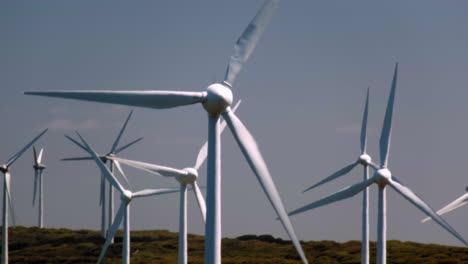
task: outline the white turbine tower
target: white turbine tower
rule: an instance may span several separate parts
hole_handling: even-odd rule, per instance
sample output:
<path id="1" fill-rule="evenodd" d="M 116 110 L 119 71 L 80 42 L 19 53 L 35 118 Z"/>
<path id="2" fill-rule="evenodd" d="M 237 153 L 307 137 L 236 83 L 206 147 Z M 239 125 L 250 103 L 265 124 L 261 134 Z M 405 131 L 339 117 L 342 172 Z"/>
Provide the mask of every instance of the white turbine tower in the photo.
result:
<path id="1" fill-rule="evenodd" d="M 452 211 L 468 203 L 468 187 L 466 187 L 466 193 L 460 197 L 456 199 L 455 200 L 444 207 L 440 209 L 436 212 L 438 215 L 442 215 Z M 421 222 L 425 222 L 430 220 L 430 218 L 426 218 L 421 221 Z"/>
<path id="2" fill-rule="evenodd" d="M 204 223 L 206 219 L 206 206 L 205 201 L 197 183 L 198 175 L 198 171 L 207 158 L 207 148 L 208 142 L 206 142 L 201 148 L 198 154 L 194 167 L 185 168 L 181 170 L 153 164 L 146 163 L 114 157 L 109 157 L 109 159 L 122 163 L 135 168 L 141 169 L 160 176 L 171 177 L 175 178 L 180 184 L 180 202 L 179 225 L 179 233 L 178 264 L 188 264 L 187 229 L 187 193 L 186 195 L 187 185 L 191 184 L 193 187 L 194 194 L 202 214 Z M 220 133 L 222 133 L 226 126 L 226 122 L 222 121 L 220 127 Z M 233 109 L 234 113 L 236 111 L 241 101 L 240 99 Z"/>
<path id="3" fill-rule="evenodd" d="M 201 103 L 208 114 L 208 151 L 207 174 L 207 215 L 205 233 L 206 237 L 205 264 L 221 264 L 221 146 L 219 124 L 220 115 L 223 116 L 249 165 L 253 171 L 267 197 L 277 214 L 300 256 L 304 263 L 308 263 L 280 197 L 266 164 L 254 138 L 240 120 L 232 111 L 230 107 L 233 100 L 233 95 L 231 89 L 234 82 L 243 65 L 252 53 L 260 37 L 270 20 L 280 0 L 266 0 L 261 8 L 236 42 L 234 49 L 234 53 L 231 57 L 225 75 L 224 81 L 209 85 L 204 92 L 158 91 L 57 91 L 25 92 L 25 94 L 42 96 L 74 99 L 160 109 L 171 108 Z"/>
<path id="4" fill-rule="evenodd" d="M 38 155 L 37 152 L 34 146 L 33 147 L 34 159 L 34 163 L 33 167 L 35 172 L 34 179 L 33 199 L 32 203 L 33 207 L 35 206 L 36 196 L 38 200 L 38 226 L 39 228 L 43 228 L 43 172 L 46 167 L 42 162 L 43 150 L 43 148 L 40 150 Z"/>
<path id="5" fill-rule="evenodd" d="M 396 64 L 389 98 L 380 139 L 380 151 L 381 163 L 380 167 L 371 178 L 346 188 L 320 200 L 297 209 L 288 214 L 293 215 L 319 207 L 351 197 L 366 189 L 370 185 L 374 183 L 378 185 L 379 189 L 378 210 L 377 264 L 386 264 L 386 186 L 388 185 L 407 200 L 433 219 L 440 225 L 464 244 L 468 244 L 447 222 L 434 212 L 432 208 L 427 205 L 424 201 L 393 177 L 387 166 L 390 144 L 393 109 L 394 100 L 397 80 L 398 64 Z"/>
<path id="6" fill-rule="evenodd" d="M 20 151 L 14 155 L 4 164 L 0 166 L 0 170 L 4 175 L 3 201 L 2 227 L 2 249 L 1 264 L 8 264 L 8 220 L 9 214 L 8 207 L 10 208 L 13 225 L 15 227 L 15 220 L 11 196 L 10 182 L 11 178 L 10 170 L 13 163 L 26 151 L 44 134 L 46 133 L 48 129 L 45 129 L 29 143 L 24 147 Z"/>
<path id="7" fill-rule="evenodd" d="M 367 124 L 368 116 L 369 94 L 369 89 L 368 87 L 362 121 L 360 137 L 360 143 L 361 153 L 357 160 L 350 164 L 335 172 L 329 176 L 317 183 L 304 190 L 304 192 L 311 190 L 323 184 L 333 180 L 342 176 L 348 173 L 353 169 L 359 164 L 363 165 L 364 173 L 363 180 L 369 179 L 369 171 L 368 167 L 370 166 L 376 170 L 378 169 L 376 165 L 372 163 L 371 157 L 367 154 L 366 150 L 367 142 Z M 361 260 L 361 264 L 369 264 L 369 208 L 368 204 L 369 200 L 368 192 L 368 188 L 363 189 L 362 212 L 362 237 Z"/>
<path id="8" fill-rule="evenodd" d="M 112 173 L 105 165 L 102 160 L 98 155 L 87 143 L 82 137 L 78 134 L 85 147 L 86 147 L 94 160 L 99 167 L 104 176 L 121 194 L 121 204 L 109 230 L 107 238 L 97 262 L 99 264 L 102 260 L 116 233 L 121 223 L 123 222 L 123 235 L 122 258 L 122 264 L 130 264 L 130 203 L 133 198 L 137 198 L 179 192 L 179 189 L 175 188 L 151 189 L 146 189 L 135 192 L 125 189 Z"/>
<path id="9" fill-rule="evenodd" d="M 109 156 L 114 156 L 124 150 L 143 139 L 142 137 L 135 140 L 123 146 L 119 147 L 120 140 L 133 113 L 131 110 L 126 120 L 112 146 L 108 154 L 104 155 L 100 155 L 101 160 L 106 164 Z M 101 236 L 106 237 L 106 196 L 105 177 L 101 174 L 100 193 L 101 219 Z M 110 228 L 114 214 L 114 208 L 113 189 L 112 184 L 109 183 L 108 191 L 108 222 L 107 229 Z M 114 164 L 126 181 L 127 180 L 118 162 L 110 161 L 108 165 L 112 173 L 114 170 Z M 91 156 L 86 157 L 80 157 L 66 158 L 61 160 L 67 161 L 80 160 L 92 160 Z M 74 143 L 87 152 L 87 150 L 84 146 L 74 139 L 67 135 L 65 137 Z"/>

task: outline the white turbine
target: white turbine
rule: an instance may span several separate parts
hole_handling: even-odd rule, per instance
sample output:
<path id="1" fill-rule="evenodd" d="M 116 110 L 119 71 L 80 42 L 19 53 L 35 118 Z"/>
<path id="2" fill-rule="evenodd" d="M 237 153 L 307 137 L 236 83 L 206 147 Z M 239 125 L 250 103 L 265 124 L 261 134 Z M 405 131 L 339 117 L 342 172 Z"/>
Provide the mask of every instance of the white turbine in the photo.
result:
<path id="1" fill-rule="evenodd" d="M 10 169 L 12 164 L 26 151 L 44 134 L 46 133 L 48 129 L 45 129 L 30 142 L 17 153 L 10 158 L 7 163 L 0 166 L 0 170 L 4 175 L 3 201 L 2 227 L 2 245 L 1 260 L 1 264 L 8 264 L 8 222 L 9 212 L 8 208 L 10 208 L 13 226 L 16 226 L 11 196 L 10 182 L 11 178 Z"/>
<path id="2" fill-rule="evenodd" d="M 442 215 L 446 213 L 450 212 L 468 203 L 468 187 L 466 187 L 466 193 L 460 197 L 455 200 L 444 207 L 440 209 L 436 212 L 438 215 Z M 425 222 L 430 220 L 430 218 L 425 218 L 420 222 Z"/>
<path id="3" fill-rule="evenodd" d="M 363 165 L 364 173 L 363 180 L 369 179 L 369 173 L 368 166 L 371 166 L 374 170 L 378 169 L 376 165 L 372 163 L 371 157 L 367 154 L 366 150 L 367 142 L 367 124 L 368 116 L 369 94 L 369 89 L 368 87 L 362 121 L 360 137 L 360 143 L 361 153 L 357 160 L 350 164 L 335 172 L 331 175 L 327 177 L 319 182 L 311 186 L 303 191 L 304 192 L 308 191 L 328 182 L 340 177 L 348 173 L 353 169 L 359 164 Z M 361 264 L 369 264 L 369 208 L 368 204 L 369 200 L 368 192 L 368 188 L 363 189 L 362 212 L 362 237 L 361 260 Z"/>
<path id="4" fill-rule="evenodd" d="M 101 160 L 106 164 L 109 156 L 113 156 L 119 153 L 124 150 L 143 139 L 142 137 L 135 140 L 121 147 L 118 147 L 121 138 L 134 111 L 131 111 L 123 125 L 108 154 L 104 155 L 100 155 Z M 105 177 L 101 174 L 100 190 L 100 194 L 99 203 L 101 207 L 101 236 L 106 237 L 106 196 Z M 109 190 L 108 197 L 108 222 L 107 229 L 109 229 L 111 225 L 114 214 L 114 208 L 113 189 L 112 184 L 109 183 L 108 190 Z M 108 165 L 112 173 L 114 170 L 114 165 L 116 166 L 120 173 L 128 183 L 128 181 L 125 176 L 118 162 L 110 161 Z M 91 156 L 86 157 L 82 157 L 66 158 L 61 160 L 67 161 L 80 160 L 92 160 Z M 64 136 L 74 143 L 87 152 L 87 150 L 84 146 L 74 139 L 67 135 Z"/>
<path id="5" fill-rule="evenodd" d="M 224 81 L 209 85 L 204 92 L 156 91 L 59 91 L 25 92 L 25 94 L 52 97 L 56 97 L 135 106 L 159 109 L 171 108 L 201 103 L 208 114 L 208 151 L 207 174 L 207 215 L 205 233 L 206 237 L 205 264 L 221 264 L 221 146 L 219 126 L 220 115 L 223 116 L 249 165 L 255 174 L 262 188 L 277 214 L 298 252 L 303 262 L 307 264 L 307 260 L 284 207 L 279 194 L 254 138 L 243 124 L 230 108 L 233 98 L 231 88 L 238 74 L 253 51 L 260 37 L 270 20 L 280 0 L 265 0 L 263 5 L 237 41 L 234 48 L 234 53 L 231 57 L 225 75 Z"/>
<path id="6" fill-rule="evenodd" d="M 38 199 L 38 226 L 39 228 L 43 228 L 43 172 L 46 167 L 42 162 L 43 151 L 43 147 L 40 151 L 38 155 L 37 152 L 34 146 L 33 147 L 34 159 L 34 163 L 33 167 L 35 172 L 34 179 L 33 199 L 32 204 L 34 208 L 35 205 L 36 195 Z"/>
<path id="7" fill-rule="evenodd" d="M 208 142 L 206 142 L 201 148 L 198 154 L 194 167 L 185 168 L 181 170 L 153 164 L 146 163 L 114 157 L 109 157 L 109 159 L 116 161 L 135 168 L 141 169 L 156 175 L 175 178 L 180 184 L 180 202 L 179 225 L 179 233 L 178 264 L 188 264 L 187 231 L 187 195 L 186 193 L 187 185 L 191 184 L 193 187 L 194 194 L 202 214 L 204 223 L 206 219 L 206 206 L 205 201 L 197 183 L 198 175 L 198 171 L 207 158 L 207 148 Z M 220 133 L 222 133 L 226 126 L 226 122 L 222 121 L 220 127 Z M 241 101 L 240 99 L 233 109 L 233 112 L 235 112 Z"/>
<path id="8" fill-rule="evenodd" d="M 379 189 L 378 212 L 377 264 L 386 264 L 386 258 L 386 186 L 388 185 L 407 200 L 433 219 L 440 225 L 464 244 L 468 244 L 447 222 L 438 215 L 419 197 L 393 177 L 390 171 L 387 167 L 390 144 L 392 120 L 394 100 L 397 80 L 398 64 L 396 64 L 390 93 L 382 129 L 380 140 L 380 153 L 381 163 L 380 167 L 371 178 L 346 188 L 320 200 L 297 209 L 288 214 L 293 215 L 319 207 L 351 197 L 366 189 L 370 185 L 374 183 L 378 185 Z"/>
<path id="9" fill-rule="evenodd" d="M 123 222 L 123 235 L 122 258 L 122 264 L 130 264 L 130 203 L 133 198 L 152 196 L 170 193 L 179 192 L 178 188 L 146 189 L 135 192 L 125 189 L 122 185 L 107 167 L 106 167 L 101 158 L 87 143 L 81 136 L 77 133 L 85 147 L 86 147 L 104 176 L 121 194 L 121 205 L 113 221 L 108 233 L 107 238 L 97 262 L 99 264 L 102 260 L 116 233 L 121 223 Z"/>

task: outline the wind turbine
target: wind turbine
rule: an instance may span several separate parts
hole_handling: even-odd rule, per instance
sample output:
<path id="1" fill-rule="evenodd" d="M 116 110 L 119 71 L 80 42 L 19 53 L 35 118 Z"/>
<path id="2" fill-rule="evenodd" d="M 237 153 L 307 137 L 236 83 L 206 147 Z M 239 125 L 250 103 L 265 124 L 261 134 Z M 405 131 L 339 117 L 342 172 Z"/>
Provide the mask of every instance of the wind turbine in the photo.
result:
<path id="1" fill-rule="evenodd" d="M 120 140 L 133 113 L 133 109 L 129 114 L 111 148 L 108 154 L 104 155 L 100 155 L 101 160 L 106 164 L 109 156 L 114 156 L 124 150 L 143 139 L 142 137 L 135 140 L 123 146 L 119 147 Z M 106 209 L 105 211 L 106 203 L 106 198 L 105 177 L 101 174 L 100 191 L 101 220 L 101 236 L 106 237 Z M 108 204 L 108 228 L 110 228 L 112 221 L 114 213 L 114 209 L 113 190 L 112 184 L 109 183 Z M 112 173 L 114 170 L 114 164 L 124 178 L 128 182 L 118 162 L 110 161 L 108 165 Z M 61 160 L 67 161 L 78 160 L 92 160 L 91 156 L 86 157 L 80 157 L 66 158 Z M 84 146 L 74 139 L 67 135 L 65 137 L 74 143 L 87 152 L 88 151 Z"/>
<path id="2" fill-rule="evenodd" d="M 13 163 L 26 151 L 44 134 L 46 133 L 48 129 L 45 129 L 29 143 L 24 147 L 20 151 L 14 155 L 4 164 L 0 166 L 0 170 L 4 175 L 3 201 L 2 227 L 2 249 L 1 264 L 8 264 L 8 220 L 9 214 L 8 207 L 10 207 L 13 225 L 16 225 L 11 197 L 11 193 L 10 184 L 11 177 L 10 170 Z"/>
<path id="3" fill-rule="evenodd" d="M 204 223 L 206 219 L 206 206 L 205 201 L 196 181 L 198 178 L 198 171 L 207 158 L 207 148 L 208 142 L 206 142 L 201 148 L 198 154 L 194 167 L 183 168 L 182 170 L 158 165 L 135 161 L 114 157 L 110 157 L 108 158 L 132 167 L 144 170 L 157 175 L 162 176 L 175 178 L 180 184 L 180 202 L 179 225 L 179 233 L 178 264 L 187 264 L 188 260 L 187 249 L 187 196 L 186 191 L 189 184 L 193 185 L 193 191 L 202 214 Z M 222 121 L 220 127 L 220 133 L 222 133 L 226 126 L 226 122 Z M 240 99 L 233 109 L 233 112 L 235 112 L 241 101 Z"/>
<path id="4" fill-rule="evenodd" d="M 460 197 L 456 199 L 455 200 L 444 207 L 440 209 L 436 212 L 438 215 L 442 215 L 446 213 L 450 212 L 468 203 L 468 187 L 466 187 L 466 193 Z M 430 220 L 430 218 L 426 218 L 421 221 L 421 222 L 425 222 Z"/>
<path id="5" fill-rule="evenodd" d="M 306 192 L 315 188 L 323 184 L 338 178 L 348 173 L 355 168 L 359 164 L 363 166 L 364 172 L 363 180 L 369 180 L 369 171 L 368 167 L 371 166 L 374 170 L 378 169 L 376 165 L 372 163 L 371 157 L 367 154 L 366 150 L 367 142 L 367 124 L 368 116 L 369 94 L 369 89 L 368 87 L 362 121 L 360 137 L 360 143 L 361 153 L 357 160 L 335 172 L 329 176 L 317 183 L 307 188 L 302 192 Z M 368 188 L 363 189 L 362 212 L 362 237 L 361 260 L 361 264 L 369 264 L 369 208 L 368 204 L 369 200 L 368 192 Z"/>
<path id="6" fill-rule="evenodd" d="M 378 185 L 379 189 L 378 194 L 378 214 L 377 259 L 378 264 L 386 264 L 386 189 L 387 185 L 391 187 L 398 193 L 415 206 L 433 219 L 440 225 L 464 244 L 468 244 L 447 222 L 434 212 L 432 208 L 427 205 L 424 201 L 393 177 L 388 167 L 388 160 L 390 145 L 393 109 L 397 79 L 398 65 L 396 63 L 391 89 L 387 106 L 380 139 L 380 152 L 381 164 L 379 169 L 374 173 L 373 177 L 346 188 L 322 199 L 297 209 L 288 214 L 293 215 L 319 207 L 351 197 L 366 189 L 370 185 L 374 183 Z"/>
<path id="7" fill-rule="evenodd" d="M 34 179 L 33 199 L 32 203 L 34 208 L 36 197 L 37 195 L 38 201 L 38 227 L 43 228 L 43 174 L 43 170 L 47 167 L 43 164 L 42 163 L 43 149 L 42 147 L 38 155 L 37 152 L 34 146 L 33 147 L 34 159 L 34 163 L 33 167 L 35 172 Z"/>
<path id="8" fill-rule="evenodd" d="M 230 58 L 223 82 L 210 84 L 204 92 L 158 91 L 57 91 L 25 92 L 25 94 L 42 96 L 74 99 L 160 109 L 165 109 L 201 103 L 208 114 L 208 151 L 207 174 L 207 215 L 205 233 L 206 240 L 205 264 L 221 264 L 221 147 L 219 123 L 220 115 L 223 116 L 249 165 L 253 171 L 267 197 L 277 214 L 298 252 L 303 262 L 308 263 L 292 225 L 287 215 L 279 194 L 254 138 L 240 120 L 232 111 L 230 107 L 233 101 L 232 86 L 238 74 L 253 51 L 260 37 L 270 20 L 280 0 L 266 0 L 262 6 L 235 44 L 234 53 Z"/>
<path id="9" fill-rule="evenodd" d="M 110 170 L 106 167 L 101 158 L 87 143 L 81 136 L 77 133 L 85 147 L 86 147 L 94 160 L 99 167 L 104 176 L 121 194 L 121 204 L 110 228 L 104 245 L 97 263 L 100 264 L 117 231 L 119 226 L 123 221 L 123 235 L 122 258 L 122 264 L 130 264 L 130 203 L 133 198 L 137 198 L 179 192 L 178 188 L 146 189 L 135 192 L 125 189 L 119 181 L 115 177 Z"/>

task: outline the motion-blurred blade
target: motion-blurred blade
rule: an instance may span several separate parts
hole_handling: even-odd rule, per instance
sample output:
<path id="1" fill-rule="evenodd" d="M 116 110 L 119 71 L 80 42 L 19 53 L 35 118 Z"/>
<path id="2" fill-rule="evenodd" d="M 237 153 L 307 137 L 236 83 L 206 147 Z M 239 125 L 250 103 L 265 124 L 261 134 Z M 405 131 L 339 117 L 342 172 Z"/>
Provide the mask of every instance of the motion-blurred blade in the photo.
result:
<path id="1" fill-rule="evenodd" d="M 204 198 L 196 181 L 193 184 L 193 191 L 200 209 L 204 223 L 206 223 L 206 203 Z"/>
<path id="2" fill-rule="evenodd" d="M 142 140 L 144 138 L 142 137 L 139 138 L 121 147 L 116 149 L 114 152 L 116 154 L 117 154 L 122 151 L 133 145 L 138 142 Z"/>
<path id="3" fill-rule="evenodd" d="M 119 162 L 117 161 L 112 161 L 112 162 L 116 167 L 120 174 L 124 179 L 127 184 L 127 185 L 131 191 L 133 189 L 129 181 L 128 180 L 128 179 L 123 171 L 121 166 Z"/>
<path id="4" fill-rule="evenodd" d="M 38 135 L 29 143 L 22 149 L 16 154 L 9 159 L 7 163 L 7 167 L 11 166 L 23 153 L 37 141 L 40 137 L 46 133 L 48 129 L 45 129 Z"/>
<path id="5" fill-rule="evenodd" d="M 468 246 L 468 244 L 461 235 L 457 233 L 454 229 L 429 206 L 420 198 L 412 191 L 408 188 L 397 182 L 390 179 L 388 182 L 391 187 L 411 203 L 433 219 L 436 222 L 459 240 L 465 245 Z"/>
<path id="6" fill-rule="evenodd" d="M 388 101 L 384 120 L 380 140 L 380 151 L 381 167 L 386 168 L 387 166 L 390 146 L 391 134 L 392 122 L 393 110 L 395 95 L 397 81 L 398 69 L 398 62 L 395 67 L 393 79 L 390 93 Z"/>
<path id="7" fill-rule="evenodd" d="M 361 153 L 366 153 L 367 137 L 366 138 L 367 132 L 367 126 L 368 114 L 369 96 L 369 89 L 368 87 L 367 92 L 365 107 L 363 115 L 361 130 L 360 140 L 361 146 Z"/>
<path id="8" fill-rule="evenodd" d="M 88 150 L 88 151 L 92 156 L 96 163 L 99 167 L 106 178 L 112 185 L 122 193 L 126 192 L 125 191 L 125 190 L 105 165 L 97 154 L 88 144 L 78 132 L 76 132 L 77 134 L 80 138 L 84 145 Z"/>
<path id="9" fill-rule="evenodd" d="M 223 115 L 231 131 L 249 165 L 257 177 L 258 180 L 267 197 L 272 205 L 293 243 L 303 262 L 308 263 L 304 253 L 290 221 L 275 185 L 261 154 L 254 138 L 243 124 L 232 111 L 228 108 Z"/>
<path id="10" fill-rule="evenodd" d="M 366 180 L 345 188 L 329 196 L 315 202 L 311 203 L 307 205 L 290 212 L 288 215 L 292 216 L 293 215 L 317 208 L 322 206 L 349 198 L 357 194 L 366 188 L 374 182 L 375 178 L 373 177 L 367 180 Z"/>
<path id="11" fill-rule="evenodd" d="M 468 193 L 466 193 L 452 202 L 447 205 L 436 212 L 438 215 L 442 215 L 449 212 L 454 210 L 468 203 Z M 421 221 L 424 222 L 425 222 L 430 220 L 431 218 L 430 217 L 426 217 L 426 218 Z"/>
<path id="12" fill-rule="evenodd" d="M 112 242 L 113 239 L 122 221 L 124 215 L 126 204 L 122 202 L 120 207 L 108 232 L 105 243 L 99 257 L 97 263 L 100 264 L 108 248 Z"/>
<path id="13" fill-rule="evenodd" d="M 37 192 L 38 182 L 38 171 L 39 170 L 35 169 L 34 179 L 33 194 L 32 206 L 34 207 L 35 205 L 35 201 Z"/>
<path id="14" fill-rule="evenodd" d="M 38 165 L 39 161 L 38 163 L 38 158 L 37 153 L 35 147 L 36 146 L 33 146 L 33 150 L 34 160 L 35 165 Z"/>
<path id="15" fill-rule="evenodd" d="M 153 196 L 157 195 L 161 195 L 171 193 L 179 192 L 180 190 L 180 188 L 161 188 L 157 189 L 146 189 L 132 193 L 132 197 L 136 198 L 141 197 Z"/>
<path id="16" fill-rule="evenodd" d="M 101 172 L 100 189 L 100 191 L 99 196 L 100 196 L 99 200 L 99 204 L 100 206 L 104 206 L 103 201 L 104 203 L 105 195 L 105 178 L 104 173 Z"/>
<path id="17" fill-rule="evenodd" d="M 194 168 L 198 171 L 202 165 L 205 161 L 207 157 L 207 151 L 208 141 L 206 141 L 200 150 L 198 154 Z M 221 135 L 226 126 L 226 122 L 223 120 L 220 125 L 220 133 Z M 232 111 L 235 112 L 239 106 L 242 100 L 238 100 Z"/>
<path id="18" fill-rule="evenodd" d="M 12 224 L 15 228 L 16 224 L 16 220 L 14 208 L 11 193 L 11 176 L 9 172 L 6 172 L 5 175 L 5 188 L 7 193 L 7 197 L 9 205 L 10 210 L 10 214 L 12 222 Z"/>
<path id="19" fill-rule="evenodd" d="M 120 162 L 129 166 L 147 171 L 151 173 L 156 174 L 161 176 L 170 177 L 183 176 L 187 174 L 187 172 L 185 171 L 172 168 L 158 165 L 141 162 L 124 159 L 116 157 L 109 157 L 109 159 Z"/>
<path id="20" fill-rule="evenodd" d="M 331 175 L 327 177 L 321 181 L 311 186 L 303 191 L 304 192 L 306 192 L 319 186 L 330 181 L 346 174 L 351 171 L 354 167 L 355 167 L 360 163 L 357 161 L 353 163 L 352 163 L 337 171 Z"/>
<path id="21" fill-rule="evenodd" d="M 261 8 L 253 19 L 244 31 L 237 41 L 234 48 L 234 52 L 230 59 L 225 75 L 224 82 L 230 86 L 232 85 L 242 68 L 244 63 L 246 62 L 253 51 L 257 43 L 269 22 L 278 4 L 279 0 L 266 0 Z"/>
<path id="22" fill-rule="evenodd" d="M 124 124 L 119 132 L 119 133 L 116 139 L 113 144 L 110 152 L 113 153 L 117 147 L 121 138 L 121 137 L 123 134 L 131 117 L 133 113 L 133 110 L 131 110 Z"/>
<path id="23" fill-rule="evenodd" d="M 42 147 L 39 153 L 37 161 L 38 159 L 38 163 L 41 163 L 42 162 L 43 150 L 44 150 Z"/>
<path id="24" fill-rule="evenodd" d="M 64 158 L 60 160 L 65 161 L 73 161 L 88 160 L 93 160 L 93 158 L 91 157 L 74 157 L 72 158 Z"/>
<path id="25" fill-rule="evenodd" d="M 85 151 L 88 152 L 88 151 L 85 146 L 84 146 L 80 143 L 71 137 L 67 135 L 65 135 L 65 137 L 74 143 Z"/>
<path id="26" fill-rule="evenodd" d="M 49 97 L 54 97 L 99 102 L 124 105 L 160 109 L 170 108 L 198 103 L 203 101 L 205 95 L 201 92 L 190 92 L 168 91 L 107 91 L 103 90 L 99 91 L 77 90 L 75 91 L 51 91 L 29 92 L 23 92 L 27 95 L 33 95 Z"/>

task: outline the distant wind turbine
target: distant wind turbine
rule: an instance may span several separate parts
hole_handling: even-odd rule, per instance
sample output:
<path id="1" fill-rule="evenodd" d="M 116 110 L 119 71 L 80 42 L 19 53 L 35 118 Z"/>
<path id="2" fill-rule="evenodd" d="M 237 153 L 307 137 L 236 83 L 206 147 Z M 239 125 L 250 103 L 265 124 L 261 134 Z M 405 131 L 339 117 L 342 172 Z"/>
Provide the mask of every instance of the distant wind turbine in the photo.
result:
<path id="1" fill-rule="evenodd" d="M 353 169 L 360 163 L 364 168 L 364 174 L 363 179 L 368 181 L 369 177 L 369 172 L 368 167 L 371 166 L 374 170 L 378 169 L 376 165 L 372 163 L 371 157 L 367 154 L 366 150 L 367 142 L 367 123 L 368 117 L 369 95 L 369 89 L 368 87 L 362 121 L 360 137 L 360 141 L 361 153 L 357 160 L 341 169 L 312 186 L 304 190 L 304 192 L 311 190 L 323 184 L 338 178 L 349 173 Z M 361 264 L 369 264 L 369 208 L 368 203 L 369 199 L 368 192 L 368 188 L 363 189 L 362 214 L 362 237 L 361 260 Z"/>
<path id="2" fill-rule="evenodd" d="M 468 245 L 464 238 L 460 235 L 443 219 L 438 215 L 419 197 L 393 177 L 389 169 L 387 168 L 390 145 L 393 109 L 397 79 L 398 65 L 396 63 L 391 89 L 380 139 L 380 153 L 381 163 L 380 167 L 371 178 L 346 188 L 322 199 L 297 209 L 288 214 L 293 215 L 351 197 L 366 189 L 370 185 L 374 183 L 378 185 L 379 189 L 378 200 L 378 219 L 377 252 L 377 264 L 386 264 L 386 186 L 388 185 L 423 212 L 430 217 L 450 233 L 458 239 L 465 245 Z"/>
<path id="3" fill-rule="evenodd" d="M 120 140 L 133 113 L 133 109 L 129 114 L 126 120 L 112 146 L 108 154 L 104 155 L 100 155 L 101 160 L 106 164 L 109 156 L 114 156 L 124 150 L 138 142 L 143 139 L 142 137 L 135 140 L 123 146 L 119 147 Z M 105 177 L 101 174 L 100 193 L 101 219 L 101 236 L 106 237 L 106 209 L 105 211 L 106 203 L 106 198 Z M 110 228 L 114 214 L 114 208 L 113 191 L 112 184 L 109 183 L 108 204 L 108 224 L 107 229 Z M 128 182 L 118 162 L 110 161 L 109 164 L 110 171 L 113 172 L 114 170 L 114 165 L 116 166 L 120 173 L 124 178 Z M 86 157 L 80 157 L 66 158 L 61 160 L 67 161 L 86 160 L 92 160 L 91 156 Z M 64 136 L 71 141 L 84 150 L 87 151 L 87 150 L 84 146 L 74 139 L 67 135 Z"/>
<path id="4" fill-rule="evenodd" d="M 82 137 L 81 135 L 77 133 L 82 142 L 87 149 L 105 177 L 121 194 L 121 205 L 113 221 L 110 229 L 107 238 L 97 262 L 99 264 L 102 260 L 116 233 L 121 223 L 123 222 L 123 235 L 122 258 L 122 264 L 130 264 L 130 203 L 133 198 L 137 198 L 179 192 L 178 188 L 148 189 L 135 192 L 125 189 L 122 185 L 107 167 L 106 167 L 101 158 L 88 144 Z"/>
<path id="5" fill-rule="evenodd" d="M 466 187 L 466 193 L 460 197 L 456 199 L 455 200 L 444 207 L 440 209 L 436 212 L 438 215 L 442 215 L 452 211 L 468 203 L 468 187 Z M 426 218 L 421 221 L 421 222 L 425 222 L 430 220 L 430 218 Z"/>
<path id="6" fill-rule="evenodd" d="M 0 166 L 0 170 L 4 175 L 3 203 L 2 226 L 2 249 L 1 264 L 8 264 L 8 220 L 9 214 L 8 207 L 10 207 L 13 224 L 14 227 L 16 225 L 12 202 L 11 198 L 10 179 L 11 181 L 10 169 L 13 163 L 26 151 L 44 134 L 46 133 L 48 129 L 45 129 L 29 143 L 24 147 L 20 151 L 14 155 L 4 164 Z"/>
<path id="7" fill-rule="evenodd" d="M 206 240 L 205 245 L 205 264 L 221 264 L 221 146 L 219 124 L 220 115 L 224 117 L 247 162 L 256 176 L 263 190 L 286 230 L 303 262 L 308 263 L 304 253 L 282 202 L 280 196 L 255 140 L 248 130 L 240 120 L 232 111 L 230 107 L 233 100 L 232 87 L 237 76 L 253 51 L 270 20 L 280 0 L 265 0 L 263 5 L 236 42 L 234 49 L 234 53 L 230 58 L 223 81 L 209 85 L 204 92 L 168 91 L 61 91 L 24 92 L 25 94 L 42 96 L 74 99 L 159 109 L 165 109 L 201 103 L 208 114 L 208 151 L 207 174 L 207 215 L 205 233 Z"/>
<path id="8" fill-rule="evenodd" d="M 205 223 L 206 215 L 206 206 L 205 201 L 197 183 L 198 175 L 198 171 L 207 158 L 207 148 L 208 142 L 206 142 L 201 148 L 198 154 L 194 167 L 185 168 L 181 170 L 153 164 L 113 157 L 109 157 L 109 159 L 116 161 L 135 168 L 141 169 L 160 176 L 171 177 L 175 178 L 180 184 L 180 203 L 179 226 L 179 241 L 178 264 L 187 264 L 188 260 L 187 235 L 187 193 L 186 195 L 187 185 L 191 184 L 197 201 L 202 214 L 203 220 Z M 226 126 L 226 122 L 222 121 L 220 127 L 220 133 L 222 133 Z M 235 112 L 241 101 L 240 99 L 233 109 L 233 112 Z"/>
<path id="9" fill-rule="evenodd" d="M 43 150 L 43 148 L 40 150 L 38 155 L 34 146 L 33 147 L 34 159 L 34 163 L 33 167 L 35 172 L 34 179 L 33 199 L 32 204 L 34 207 L 36 198 L 37 196 L 38 202 L 38 226 L 39 228 L 43 228 L 43 172 L 46 167 L 42 162 Z"/>

